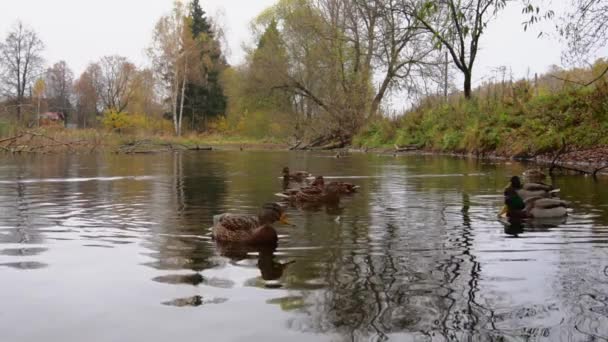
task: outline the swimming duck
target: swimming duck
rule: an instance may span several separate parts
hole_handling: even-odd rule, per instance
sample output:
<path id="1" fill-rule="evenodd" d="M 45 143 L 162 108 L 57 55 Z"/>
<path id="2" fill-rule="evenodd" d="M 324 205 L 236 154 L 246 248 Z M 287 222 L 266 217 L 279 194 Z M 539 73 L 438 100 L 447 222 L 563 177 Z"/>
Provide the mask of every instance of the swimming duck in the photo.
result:
<path id="1" fill-rule="evenodd" d="M 303 171 L 298 171 L 291 173 L 290 174 L 290 170 L 288 167 L 284 167 L 283 170 L 283 175 L 284 181 L 290 181 L 301 182 L 308 178 L 313 176 L 309 172 Z"/>
<path id="2" fill-rule="evenodd" d="M 508 188 L 515 190 L 518 194 L 524 201 L 530 198 L 537 197 L 552 197 L 561 190 L 555 189 L 553 186 L 542 183 L 528 183 L 522 184 L 520 178 L 516 176 L 512 177 Z"/>
<path id="3" fill-rule="evenodd" d="M 544 173 L 539 169 L 530 169 L 523 172 L 524 179 L 528 182 L 537 183 L 542 183 L 546 178 L 546 174 Z"/>
<path id="4" fill-rule="evenodd" d="M 564 217 L 568 215 L 568 211 L 569 203 L 565 201 L 561 200 L 557 198 L 551 198 L 533 197 L 526 200 L 526 209 L 525 207 L 526 216 L 530 218 L 537 218 L 541 219 L 546 218 L 555 218 Z"/>
<path id="5" fill-rule="evenodd" d="M 293 190 L 283 193 L 276 194 L 276 195 L 285 199 L 292 203 L 299 204 L 313 203 L 314 204 L 334 204 L 339 203 L 340 197 L 340 188 L 335 184 L 330 184 L 324 187 L 312 186 L 297 190 Z"/>
<path id="6" fill-rule="evenodd" d="M 504 193 L 505 197 L 505 204 L 499 216 L 506 216 L 512 218 L 549 218 L 562 217 L 567 215 L 567 211 L 568 203 L 557 198 L 546 198 L 553 192 L 548 189 L 553 187 L 542 184 L 535 184 L 529 185 L 527 190 L 522 184 L 518 176 L 511 177 L 510 185 L 506 188 Z"/>
<path id="7" fill-rule="evenodd" d="M 327 186 L 332 185 L 334 185 L 338 187 L 340 195 L 341 194 L 350 194 L 355 193 L 358 188 L 360 188 L 360 187 L 351 183 L 343 182 L 333 181 L 327 184 L 326 185 L 323 176 L 317 176 L 311 185 L 311 187 L 317 187 L 322 189 Z"/>
<path id="8" fill-rule="evenodd" d="M 276 245 L 278 238 L 277 234 L 272 224 L 278 221 L 284 224 L 289 224 L 285 215 L 283 207 L 277 203 L 266 203 L 257 215 L 234 214 L 226 213 L 214 216 L 214 224 L 212 230 L 212 234 L 214 239 L 221 242 L 236 242 L 256 245 L 263 244 Z"/>

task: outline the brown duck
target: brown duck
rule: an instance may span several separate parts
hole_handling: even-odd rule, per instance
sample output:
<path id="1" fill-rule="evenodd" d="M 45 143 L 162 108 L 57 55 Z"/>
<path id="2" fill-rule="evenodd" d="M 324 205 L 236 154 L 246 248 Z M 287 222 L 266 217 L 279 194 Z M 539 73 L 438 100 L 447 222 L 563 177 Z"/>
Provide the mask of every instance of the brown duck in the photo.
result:
<path id="1" fill-rule="evenodd" d="M 313 176 L 308 172 L 304 171 L 300 171 L 290 172 L 290 170 L 288 167 L 284 167 L 283 170 L 283 177 L 284 181 L 289 181 L 302 182 L 308 178 Z"/>
<path id="2" fill-rule="evenodd" d="M 327 186 L 332 185 L 336 186 L 339 190 L 339 194 L 351 194 L 356 192 L 359 186 L 355 185 L 351 183 L 334 181 L 330 182 L 326 184 L 324 180 L 323 176 L 318 176 L 312 183 L 311 187 L 315 187 L 323 189 Z"/>
<path id="3" fill-rule="evenodd" d="M 275 194 L 278 196 L 287 199 L 289 202 L 297 204 L 334 204 L 339 203 L 340 197 L 340 187 L 336 184 L 330 184 L 323 187 L 315 186 L 306 187 L 298 190 L 290 190 L 284 193 Z"/>
<path id="4" fill-rule="evenodd" d="M 285 224 L 289 224 L 286 218 L 283 207 L 276 203 L 269 203 L 264 205 L 258 215 L 233 214 L 227 213 L 214 216 L 214 224 L 212 230 L 212 234 L 214 239 L 221 242 L 235 242 L 247 244 L 258 245 L 266 244 L 271 245 L 276 245 L 278 238 L 276 230 L 271 225 L 278 221 Z"/>

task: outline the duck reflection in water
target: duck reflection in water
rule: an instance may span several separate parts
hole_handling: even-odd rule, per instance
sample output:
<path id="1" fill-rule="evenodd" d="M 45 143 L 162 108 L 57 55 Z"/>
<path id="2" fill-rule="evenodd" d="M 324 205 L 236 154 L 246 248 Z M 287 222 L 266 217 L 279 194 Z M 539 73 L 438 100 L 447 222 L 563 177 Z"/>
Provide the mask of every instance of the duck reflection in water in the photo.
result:
<path id="1" fill-rule="evenodd" d="M 276 246 L 258 246 L 229 243 L 222 243 L 218 242 L 217 245 L 220 255 L 224 256 L 230 259 L 234 262 L 250 259 L 252 255 L 257 254 L 258 257 L 257 266 L 260 271 L 262 279 L 266 281 L 271 281 L 280 279 L 287 267 L 296 261 L 290 261 L 283 263 L 276 260 L 275 251 L 276 253 Z"/>
<path id="2" fill-rule="evenodd" d="M 504 230 L 505 234 L 510 235 L 514 237 L 520 237 L 518 236 L 524 233 L 524 223 L 522 219 L 518 218 L 509 218 L 507 222 L 506 221 Z"/>

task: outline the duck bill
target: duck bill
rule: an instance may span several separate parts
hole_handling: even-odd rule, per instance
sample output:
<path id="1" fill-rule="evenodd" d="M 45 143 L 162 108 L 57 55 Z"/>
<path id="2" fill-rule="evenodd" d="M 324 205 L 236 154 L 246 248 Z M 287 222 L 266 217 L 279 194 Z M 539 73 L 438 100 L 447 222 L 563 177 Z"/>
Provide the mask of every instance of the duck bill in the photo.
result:
<path id="1" fill-rule="evenodd" d="M 282 213 L 279 219 L 279 222 L 286 225 L 293 225 L 288 221 L 287 216 L 287 215 L 283 213 L 283 215 Z"/>
<path id="2" fill-rule="evenodd" d="M 502 207 L 502 209 L 498 216 L 500 217 L 504 217 L 508 213 L 508 209 L 506 205 Z"/>

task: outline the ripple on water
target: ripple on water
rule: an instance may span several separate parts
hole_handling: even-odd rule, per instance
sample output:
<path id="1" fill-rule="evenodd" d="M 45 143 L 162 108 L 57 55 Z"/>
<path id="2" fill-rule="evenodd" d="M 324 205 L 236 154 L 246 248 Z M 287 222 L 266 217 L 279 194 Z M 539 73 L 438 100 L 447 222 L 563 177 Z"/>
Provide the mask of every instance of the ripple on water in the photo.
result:
<path id="1" fill-rule="evenodd" d="M 204 282 L 204 279 L 202 275 L 198 273 L 192 274 L 177 274 L 161 276 L 156 277 L 152 279 L 153 281 L 165 284 L 178 285 L 183 285 L 183 284 L 196 286 Z"/>
<path id="2" fill-rule="evenodd" d="M 185 298 L 180 298 L 165 302 L 161 303 L 166 306 L 183 307 L 196 307 L 204 305 L 217 304 L 221 304 L 226 302 L 229 300 L 226 298 L 216 298 L 206 299 L 199 295 L 194 296 Z"/>
<path id="3" fill-rule="evenodd" d="M 47 251 L 49 249 L 45 248 L 29 248 L 25 247 L 23 248 L 15 248 L 0 250 L 0 255 L 11 256 L 15 257 L 24 256 L 34 256 L 39 255 Z"/>
<path id="4" fill-rule="evenodd" d="M 35 270 L 44 268 L 48 267 L 48 264 L 40 262 L 30 261 L 26 261 L 22 262 L 18 262 L 0 263 L 0 267 L 2 266 L 20 270 Z"/>

